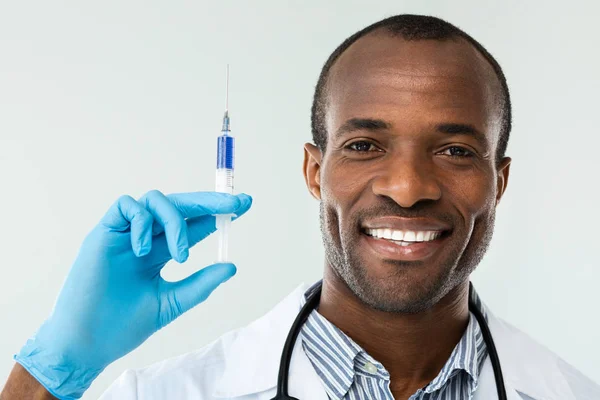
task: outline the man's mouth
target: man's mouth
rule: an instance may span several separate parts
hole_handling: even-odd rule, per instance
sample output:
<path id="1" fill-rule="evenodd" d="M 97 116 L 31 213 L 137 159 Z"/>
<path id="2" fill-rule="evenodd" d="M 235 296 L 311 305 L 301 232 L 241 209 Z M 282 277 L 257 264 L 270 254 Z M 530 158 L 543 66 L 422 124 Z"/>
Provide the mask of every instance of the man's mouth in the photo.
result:
<path id="1" fill-rule="evenodd" d="M 363 233 L 374 238 L 386 240 L 401 246 L 408 246 L 412 244 L 433 241 L 441 237 L 447 231 L 430 231 L 432 230 L 422 231 L 398 230 L 387 228 L 364 228 Z"/>
<path id="2" fill-rule="evenodd" d="M 375 221 L 369 221 L 361 226 L 361 233 L 369 249 L 375 252 L 378 257 L 391 260 L 412 261 L 424 260 L 430 258 L 440 250 L 452 232 L 450 226 L 433 220 L 392 218 L 382 218 Z"/>

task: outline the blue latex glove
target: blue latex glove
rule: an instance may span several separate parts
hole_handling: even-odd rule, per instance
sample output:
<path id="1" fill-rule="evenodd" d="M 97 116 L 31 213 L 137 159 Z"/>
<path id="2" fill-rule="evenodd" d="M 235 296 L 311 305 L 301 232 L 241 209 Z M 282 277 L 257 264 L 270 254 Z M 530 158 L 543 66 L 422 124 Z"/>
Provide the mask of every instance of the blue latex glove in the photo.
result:
<path id="1" fill-rule="evenodd" d="M 160 277 L 161 270 L 169 260 L 173 259 L 181 263 L 188 259 L 188 249 L 216 230 L 214 214 L 243 214 L 251 207 L 251 198 L 245 194 L 236 196 L 210 192 L 178 194 L 166 196 L 157 191 L 151 191 L 138 201 L 128 196 L 121 197 L 86 238 L 70 271 L 51 314 L 33 337 L 29 339 L 15 359 L 37 379 L 51 394 L 60 399 L 78 399 L 107 365 L 133 350 L 155 332 L 168 324 L 185 312 L 206 299 L 217 286 L 235 274 L 236 267 L 229 263 L 211 265 L 178 282 L 168 282 Z"/>

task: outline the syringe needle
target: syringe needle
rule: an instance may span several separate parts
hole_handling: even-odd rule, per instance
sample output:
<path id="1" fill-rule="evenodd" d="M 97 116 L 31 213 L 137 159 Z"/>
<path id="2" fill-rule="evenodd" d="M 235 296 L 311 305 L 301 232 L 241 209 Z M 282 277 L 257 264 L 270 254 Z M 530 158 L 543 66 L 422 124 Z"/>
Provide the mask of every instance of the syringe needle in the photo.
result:
<path id="1" fill-rule="evenodd" d="M 227 64 L 226 71 L 226 103 L 225 110 L 223 118 L 222 131 L 225 135 L 230 129 L 228 109 L 229 84 L 229 64 Z"/>
<path id="2" fill-rule="evenodd" d="M 228 103 L 229 85 L 229 64 L 227 64 L 226 71 L 226 105 L 225 110 L 228 111 Z"/>

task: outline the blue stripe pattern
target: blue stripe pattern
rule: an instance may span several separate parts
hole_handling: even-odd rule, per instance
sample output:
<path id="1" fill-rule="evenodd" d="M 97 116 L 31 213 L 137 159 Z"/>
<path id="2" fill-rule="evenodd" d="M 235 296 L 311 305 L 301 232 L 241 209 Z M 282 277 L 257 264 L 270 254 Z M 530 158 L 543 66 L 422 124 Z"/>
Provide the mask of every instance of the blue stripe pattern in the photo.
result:
<path id="1" fill-rule="evenodd" d="M 354 341 L 314 309 L 303 326 L 300 334 L 303 348 L 321 380 L 330 399 L 335 400 L 364 400 L 368 399 L 385 400 L 393 400 L 394 398 L 389 387 L 390 375 L 383 365 L 368 354 Z M 478 384 L 478 376 L 487 355 L 487 351 L 480 328 L 475 316 L 471 314 L 466 331 L 437 377 L 424 388 L 412 395 L 409 400 L 461 400 L 472 399 Z M 473 291 L 472 298 L 487 320 L 486 312 L 477 294 Z M 302 300 L 303 305 L 308 295 L 312 292 L 319 282 L 309 288 Z"/>

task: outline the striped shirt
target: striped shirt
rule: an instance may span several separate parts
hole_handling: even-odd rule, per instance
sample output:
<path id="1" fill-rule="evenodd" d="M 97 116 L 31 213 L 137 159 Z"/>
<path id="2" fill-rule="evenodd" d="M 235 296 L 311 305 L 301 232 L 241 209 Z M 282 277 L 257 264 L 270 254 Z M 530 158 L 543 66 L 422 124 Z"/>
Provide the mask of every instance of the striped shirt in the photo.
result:
<path id="1" fill-rule="evenodd" d="M 302 346 L 321 380 L 328 395 L 331 400 L 364 400 L 369 399 L 394 400 L 390 387 L 390 375 L 383 365 L 367 353 L 354 341 L 314 309 L 301 329 Z M 487 349 L 478 323 L 474 315 L 470 313 L 470 320 L 464 334 L 439 374 L 429 384 L 412 395 L 408 400 L 463 400 L 472 399 L 478 384 L 478 376 L 487 355 Z M 474 290 L 472 296 L 478 308 L 486 315 L 484 308 Z M 304 295 L 308 296 L 317 284 L 314 284 Z"/>

